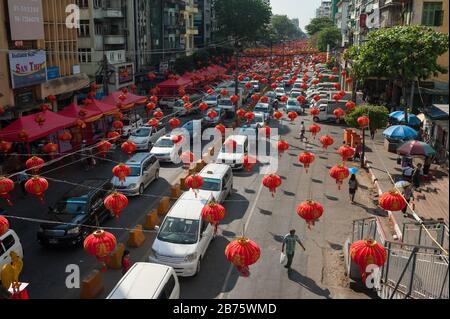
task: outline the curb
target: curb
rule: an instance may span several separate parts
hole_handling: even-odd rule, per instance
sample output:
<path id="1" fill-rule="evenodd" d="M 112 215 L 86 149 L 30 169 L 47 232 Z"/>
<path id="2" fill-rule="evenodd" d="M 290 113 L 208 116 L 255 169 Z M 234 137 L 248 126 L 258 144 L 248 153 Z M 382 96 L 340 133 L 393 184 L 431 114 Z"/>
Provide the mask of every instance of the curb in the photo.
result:
<path id="1" fill-rule="evenodd" d="M 371 164 L 367 163 L 367 157 L 365 160 L 365 164 L 371 176 L 373 184 L 377 187 L 378 191 L 378 195 L 380 196 L 384 193 L 378 181 L 378 179 L 373 171 Z M 392 211 L 388 211 L 388 215 L 390 220 L 394 225 L 394 229 L 399 241 L 403 241 L 403 235 L 400 226 L 395 218 L 395 217 Z M 381 227 L 384 237 L 386 238 L 385 234 L 385 230 L 383 229 L 381 225 L 382 225 L 378 216 L 376 218 L 378 223 Z"/>

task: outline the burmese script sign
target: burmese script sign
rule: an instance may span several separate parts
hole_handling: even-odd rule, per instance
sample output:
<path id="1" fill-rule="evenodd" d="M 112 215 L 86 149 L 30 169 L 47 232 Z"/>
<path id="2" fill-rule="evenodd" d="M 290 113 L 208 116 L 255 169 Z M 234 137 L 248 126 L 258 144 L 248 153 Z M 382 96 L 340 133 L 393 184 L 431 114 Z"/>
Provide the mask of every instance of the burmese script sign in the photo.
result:
<path id="1" fill-rule="evenodd" d="M 20 40 L 33 40 L 44 39 L 44 30 L 43 17 L 42 0 L 8 0 L 9 16 L 11 32 L 11 38 L 13 41 Z"/>

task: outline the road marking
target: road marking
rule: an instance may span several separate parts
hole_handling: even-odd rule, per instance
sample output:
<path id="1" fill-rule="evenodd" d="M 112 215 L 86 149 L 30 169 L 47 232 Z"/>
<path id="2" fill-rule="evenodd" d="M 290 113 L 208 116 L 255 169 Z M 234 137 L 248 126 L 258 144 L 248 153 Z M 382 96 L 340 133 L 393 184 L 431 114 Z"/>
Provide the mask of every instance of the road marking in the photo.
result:
<path id="1" fill-rule="evenodd" d="M 251 219 L 253 215 L 260 196 L 263 189 L 263 184 L 261 184 L 255 199 L 251 208 L 250 213 L 244 226 L 244 232 L 245 234 L 250 223 Z M 222 293 L 219 294 L 218 299 L 224 299 L 227 297 L 228 293 L 224 292 L 226 288 L 228 285 L 229 280 L 234 267 L 232 264 L 230 264 L 224 283 L 222 287 Z"/>

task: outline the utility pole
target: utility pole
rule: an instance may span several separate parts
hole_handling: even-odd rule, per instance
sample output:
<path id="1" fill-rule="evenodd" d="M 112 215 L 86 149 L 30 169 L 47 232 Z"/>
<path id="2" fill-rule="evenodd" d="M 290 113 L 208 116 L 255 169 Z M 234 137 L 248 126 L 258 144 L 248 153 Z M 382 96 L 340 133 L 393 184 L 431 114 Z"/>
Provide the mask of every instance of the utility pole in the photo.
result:
<path id="1" fill-rule="evenodd" d="M 108 96 L 109 94 L 109 86 L 108 88 L 109 82 L 109 66 L 106 54 L 104 54 L 102 63 L 103 79 L 103 86 L 104 96 Z"/>
<path id="2" fill-rule="evenodd" d="M 236 57 L 235 64 L 236 62 L 235 69 L 235 95 L 238 96 L 239 94 L 238 88 L 239 88 L 239 78 L 238 74 L 239 66 L 239 42 L 237 39 L 235 42 L 235 59 Z"/>

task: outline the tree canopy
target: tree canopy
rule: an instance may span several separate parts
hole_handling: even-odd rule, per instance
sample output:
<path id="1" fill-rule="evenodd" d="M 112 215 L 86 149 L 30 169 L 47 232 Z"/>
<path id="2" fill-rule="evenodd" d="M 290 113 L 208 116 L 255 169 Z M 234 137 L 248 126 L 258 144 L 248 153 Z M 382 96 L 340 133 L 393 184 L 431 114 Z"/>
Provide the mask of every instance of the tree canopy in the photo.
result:
<path id="1" fill-rule="evenodd" d="M 276 34 L 279 38 L 294 39 L 302 38 L 303 36 L 303 32 L 285 15 L 273 15 L 271 20 L 271 24 Z"/>
<path id="2" fill-rule="evenodd" d="M 348 125 L 352 127 L 359 127 L 358 123 L 357 121 L 359 117 L 364 116 L 368 116 L 370 121 L 370 128 L 375 129 L 381 129 L 387 126 L 389 117 L 389 113 L 388 109 L 383 106 L 379 106 L 366 104 L 357 107 L 352 111 L 345 116 L 345 120 Z"/>
<path id="3" fill-rule="evenodd" d="M 308 34 L 308 35 L 312 36 L 321 31 L 324 29 L 329 28 L 334 26 L 333 22 L 330 18 L 326 17 L 322 17 L 318 18 L 315 18 L 311 20 L 310 24 L 308 24 L 305 28 Z"/>
<path id="4" fill-rule="evenodd" d="M 338 28 L 333 26 L 334 27 L 328 27 L 318 32 L 317 37 L 317 45 L 319 50 L 323 52 L 327 50 L 327 46 L 330 45 L 330 48 L 333 49 L 338 47 L 340 42 L 342 38 L 341 32 Z"/>
<path id="5" fill-rule="evenodd" d="M 411 81 L 417 78 L 422 79 L 426 79 L 433 75 L 446 72 L 448 71 L 437 63 L 437 58 L 446 52 L 449 47 L 449 39 L 448 34 L 444 34 L 437 32 L 430 28 L 419 26 L 399 26 L 391 28 L 385 28 L 369 33 L 367 42 L 360 46 L 355 46 L 346 51 L 344 58 L 352 62 L 353 76 L 361 81 L 371 77 L 387 77 L 397 79 L 404 81 Z"/>
<path id="6" fill-rule="evenodd" d="M 269 24 L 272 14 L 270 5 L 261 0 L 214 0 L 213 5 L 217 18 L 217 24 L 219 27 L 219 32 L 224 36 L 231 36 L 236 39 L 246 38 L 250 40 L 253 40 L 257 34 L 260 34 L 261 30 Z"/>

